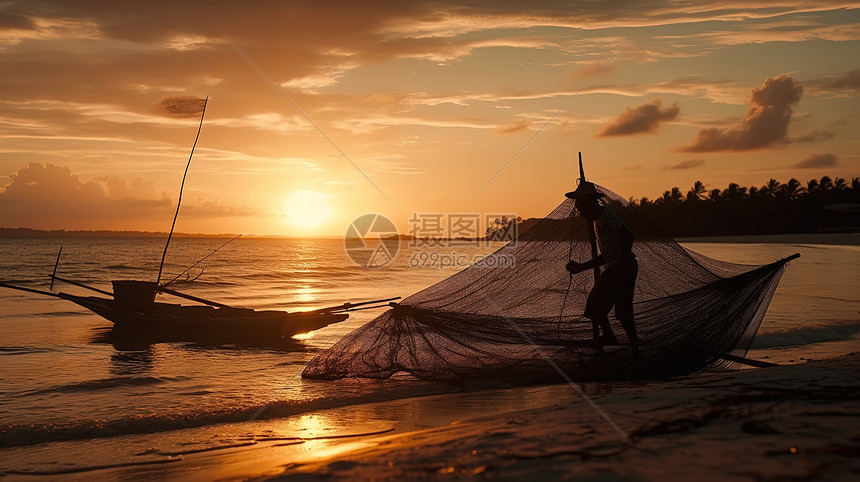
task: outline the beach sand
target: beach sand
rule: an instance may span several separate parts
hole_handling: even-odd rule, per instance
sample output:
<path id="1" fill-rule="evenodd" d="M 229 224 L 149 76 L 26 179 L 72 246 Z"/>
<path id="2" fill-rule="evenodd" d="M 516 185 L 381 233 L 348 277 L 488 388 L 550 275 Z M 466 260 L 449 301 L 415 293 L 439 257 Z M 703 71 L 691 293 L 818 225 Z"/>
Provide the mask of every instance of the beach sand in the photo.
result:
<path id="1" fill-rule="evenodd" d="M 691 243 L 705 243 L 778 244 L 815 245 L 835 245 L 856 246 L 860 245 L 860 233 L 854 232 L 838 232 L 834 233 L 805 233 L 791 234 L 757 235 L 719 236 L 686 238 L 677 238 L 676 241 L 682 244 Z"/>
<path id="2" fill-rule="evenodd" d="M 303 454 L 282 467 L 285 472 L 273 478 L 271 470 L 267 477 L 276 480 L 393 480 L 485 477 L 527 480 L 555 480 L 571 478 L 598 480 L 856 480 L 860 473 L 860 400 L 860 352 L 835 358 L 777 367 L 695 375 L 593 398 L 594 402 L 632 439 L 635 447 L 624 440 L 588 403 L 571 391 L 571 402 L 460 421 L 438 428 L 350 440 Z"/>
<path id="3" fill-rule="evenodd" d="M 818 344 L 820 355 L 835 349 L 844 356 L 807 362 L 791 350 L 768 359 L 788 365 L 695 374 L 664 381 L 591 383 L 582 385 L 589 397 L 622 432 L 616 431 L 571 385 L 563 384 L 459 392 L 451 386 L 451 393 L 352 405 L 285 419 L 260 420 L 247 427 L 201 428 L 173 435 L 184 442 L 172 450 L 156 449 L 170 444 L 155 433 L 150 441 L 138 440 L 139 450 L 129 450 L 122 437 L 90 441 L 86 455 L 71 450 L 65 462 L 55 452 L 64 448 L 64 442 L 8 450 L 53 450 L 43 458 L 62 461 L 53 465 L 0 473 L 3 482 L 49 477 L 60 480 L 160 480 L 183 481 L 236 480 L 394 480 L 483 478 L 523 480 L 736 480 L 741 481 L 856 480 L 860 472 L 860 354 L 856 339 Z"/>

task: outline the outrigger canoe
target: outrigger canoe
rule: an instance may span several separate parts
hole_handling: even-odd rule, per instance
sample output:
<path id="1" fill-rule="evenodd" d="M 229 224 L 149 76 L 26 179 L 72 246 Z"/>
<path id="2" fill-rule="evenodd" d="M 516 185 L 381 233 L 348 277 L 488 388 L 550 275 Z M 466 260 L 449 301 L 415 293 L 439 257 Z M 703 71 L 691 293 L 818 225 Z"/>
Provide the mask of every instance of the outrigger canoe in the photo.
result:
<path id="1" fill-rule="evenodd" d="M 87 286 L 81 283 L 55 277 L 53 278 L 83 287 L 111 297 L 93 296 L 82 296 L 59 292 L 44 291 L 0 282 L 2 287 L 65 299 L 85 308 L 112 322 L 117 330 L 151 336 L 188 339 L 203 338 L 217 338 L 229 341 L 245 341 L 249 340 L 274 341 L 310 332 L 347 319 L 350 311 L 367 308 L 391 300 L 380 300 L 351 303 L 309 311 L 292 312 L 231 307 L 163 288 L 155 288 L 155 283 L 136 281 L 113 281 L 114 293 Z M 154 301 L 156 290 L 207 304 L 203 305 L 184 305 Z"/>

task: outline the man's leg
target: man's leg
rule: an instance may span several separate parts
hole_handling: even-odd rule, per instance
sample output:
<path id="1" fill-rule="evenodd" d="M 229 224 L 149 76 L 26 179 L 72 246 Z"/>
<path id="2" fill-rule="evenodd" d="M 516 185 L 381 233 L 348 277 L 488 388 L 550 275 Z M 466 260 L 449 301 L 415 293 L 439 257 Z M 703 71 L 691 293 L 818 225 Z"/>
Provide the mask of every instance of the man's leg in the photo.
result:
<path id="1" fill-rule="evenodd" d="M 600 326 L 603 333 L 603 335 L 600 340 L 601 343 L 605 345 L 613 345 L 618 343 L 617 339 L 611 329 L 607 314 L 603 314 L 602 316 L 589 317 L 587 313 L 586 316 L 587 317 Z"/>
<path id="2" fill-rule="evenodd" d="M 633 310 L 633 303 L 635 283 L 638 273 L 638 264 L 634 257 L 625 266 L 622 274 L 619 286 L 619 295 L 616 300 L 615 313 L 630 340 L 631 348 L 634 359 L 638 359 L 639 355 L 638 340 L 635 326 Z"/>
<path id="3" fill-rule="evenodd" d="M 633 317 L 631 312 L 630 316 L 624 316 L 619 319 L 629 339 L 631 344 L 631 348 L 634 359 L 638 359 L 639 355 L 638 340 L 636 332 L 635 325 Z"/>
<path id="4" fill-rule="evenodd" d="M 612 296 L 613 283 L 612 274 L 607 270 L 598 278 L 593 289 L 589 294 L 586 304 L 584 315 L 595 323 L 599 325 L 603 333 L 602 340 L 604 344 L 616 344 L 617 340 L 611 328 L 608 317 L 608 314 L 612 308 L 613 303 Z"/>

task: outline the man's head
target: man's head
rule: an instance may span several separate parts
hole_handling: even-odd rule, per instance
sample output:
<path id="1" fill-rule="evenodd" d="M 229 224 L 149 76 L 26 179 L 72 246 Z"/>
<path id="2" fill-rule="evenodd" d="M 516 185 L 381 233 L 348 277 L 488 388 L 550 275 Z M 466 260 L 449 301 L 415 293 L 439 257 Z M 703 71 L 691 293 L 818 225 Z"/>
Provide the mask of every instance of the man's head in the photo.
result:
<path id="1" fill-rule="evenodd" d="M 574 192 L 565 193 L 567 197 L 575 200 L 575 207 L 583 216 L 590 220 L 597 219 L 603 208 L 599 202 L 603 195 L 597 189 L 593 183 L 586 181 L 581 181 Z"/>
<path id="2" fill-rule="evenodd" d="M 576 198 L 575 206 L 582 216 L 591 221 L 597 219 L 600 215 L 603 209 L 602 205 L 598 202 L 601 196 L 589 195 L 586 195 Z"/>

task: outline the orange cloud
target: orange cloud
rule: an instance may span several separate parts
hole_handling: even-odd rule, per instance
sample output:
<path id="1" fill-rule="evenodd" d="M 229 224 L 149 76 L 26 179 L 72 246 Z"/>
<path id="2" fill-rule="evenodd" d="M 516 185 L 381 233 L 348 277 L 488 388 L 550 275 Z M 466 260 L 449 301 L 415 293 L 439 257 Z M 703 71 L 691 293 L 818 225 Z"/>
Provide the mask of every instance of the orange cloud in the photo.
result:
<path id="1" fill-rule="evenodd" d="M 789 143 L 798 143 L 811 142 L 822 141 L 830 139 L 834 137 L 834 132 L 828 131 L 823 131 L 815 130 L 805 135 L 786 139 Z"/>
<path id="2" fill-rule="evenodd" d="M 30 163 L 11 175 L 11 182 L 0 189 L 0 210 L 3 214 L 0 227 L 27 227 L 39 229 L 50 229 L 65 228 L 73 224 L 82 229 L 128 229 L 145 230 L 164 225 L 172 216 L 175 204 L 164 192 L 158 198 L 152 183 L 138 178 L 130 184 L 114 176 L 85 181 L 73 174 L 69 168 L 52 164 Z M 216 201 L 204 201 L 198 205 L 183 205 L 182 214 L 187 217 L 207 217 L 246 216 L 259 214 L 248 208 L 229 206 Z"/>
<path id="3" fill-rule="evenodd" d="M 814 154 L 792 165 L 791 167 L 807 169 L 827 167 L 832 167 L 837 165 L 838 156 L 831 153 L 826 153 L 822 154 Z"/>
<path id="4" fill-rule="evenodd" d="M 203 111 L 206 100 L 201 98 L 190 96 L 168 96 L 161 98 L 159 102 L 155 105 L 155 113 L 175 117 L 188 117 L 199 116 Z"/>
<path id="5" fill-rule="evenodd" d="M 0 13 L 0 28 L 7 29 L 35 29 L 36 26 L 32 19 L 23 15 L 4 13 Z"/>
<path id="6" fill-rule="evenodd" d="M 44 202 L 63 201 L 67 199 L 75 199 L 79 202 L 100 202 L 106 198 L 103 188 L 95 181 L 83 182 L 76 176 L 71 174 L 70 168 L 48 164 L 44 166 L 38 163 L 31 163 L 27 166 L 10 175 L 12 181 L 4 187 L 0 195 L 1 201 L 37 200 Z"/>
<path id="7" fill-rule="evenodd" d="M 646 104 L 638 106 L 634 108 L 626 108 L 622 114 L 613 120 L 600 131 L 596 136 L 601 137 L 629 135 L 652 132 L 656 131 L 660 123 L 675 120 L 679 116 L 680 110 L 677 102 L 665 109 L 661 109 L 661 100 L 658 98 Z"/>
<path id="8" fill-rule="evenodd" d="M 750 107 L 740 124 L 729 128 L 712 128 L 700 130 L 691 144 L 681 150 L 688 152 L 745 151 L 768 147 L 778 143 L 785 142 L 792 115 L 791 105 L 796 104 L 801 98 L 804 88 L 798 84 L 795 79 L 785 74 L 774 77 L 768 77 L 760 87 L 754 88 L 749 100 Z"/>
<path id="9" fill-rule="evenodd" d="M 70 172 L 70 168 L 49 164 L 31 163 L 10 176 L 12 181 L 0 190 L 0 212 L 4 213 L 2 223 L 4 227 L 30 227 L 42 229 L 51 229 L 64 226 L 69 219 L 82 220 L 87 229 L 112 227 L 113 223 L 103 221 L 110 220 L 116 221 L 169 216 L 172 202 L 166 197 L 159 199 L 145 199 L 130 197 L 116 199 L 109 196 L 101 184 L 93 180 L 84 182 Z M 123 195 L 130 195 L 141 186 L 121 186 L 119 179 L 109 179 L 110 191 Z"/>
<path id="10" fill-rule="evenodd" d="M 693 168 L 703 166 L 707 161 L 700 159 L 689 159 L 691 160 L 682 161 L 678 163 L 671 165 L 667 166 L 667 169 L 676 170 L 681 170 Z"/>
<path id="11" fill-rule="evenodd" d="M 497 128 L 497 132 L 503 134 L 509 134 L 519 132 L 527 129 L 531 125 L 530 121 L 524 119 L 515 123 L 501 126 Z"/>
<path id="12" fill-rule="evenodd" d="M 827 86 L 836 89 L 855 90 L 860 89 L 860 68 L 849 72 L 840 77 L 834 79 L 827 84 Z"/>

